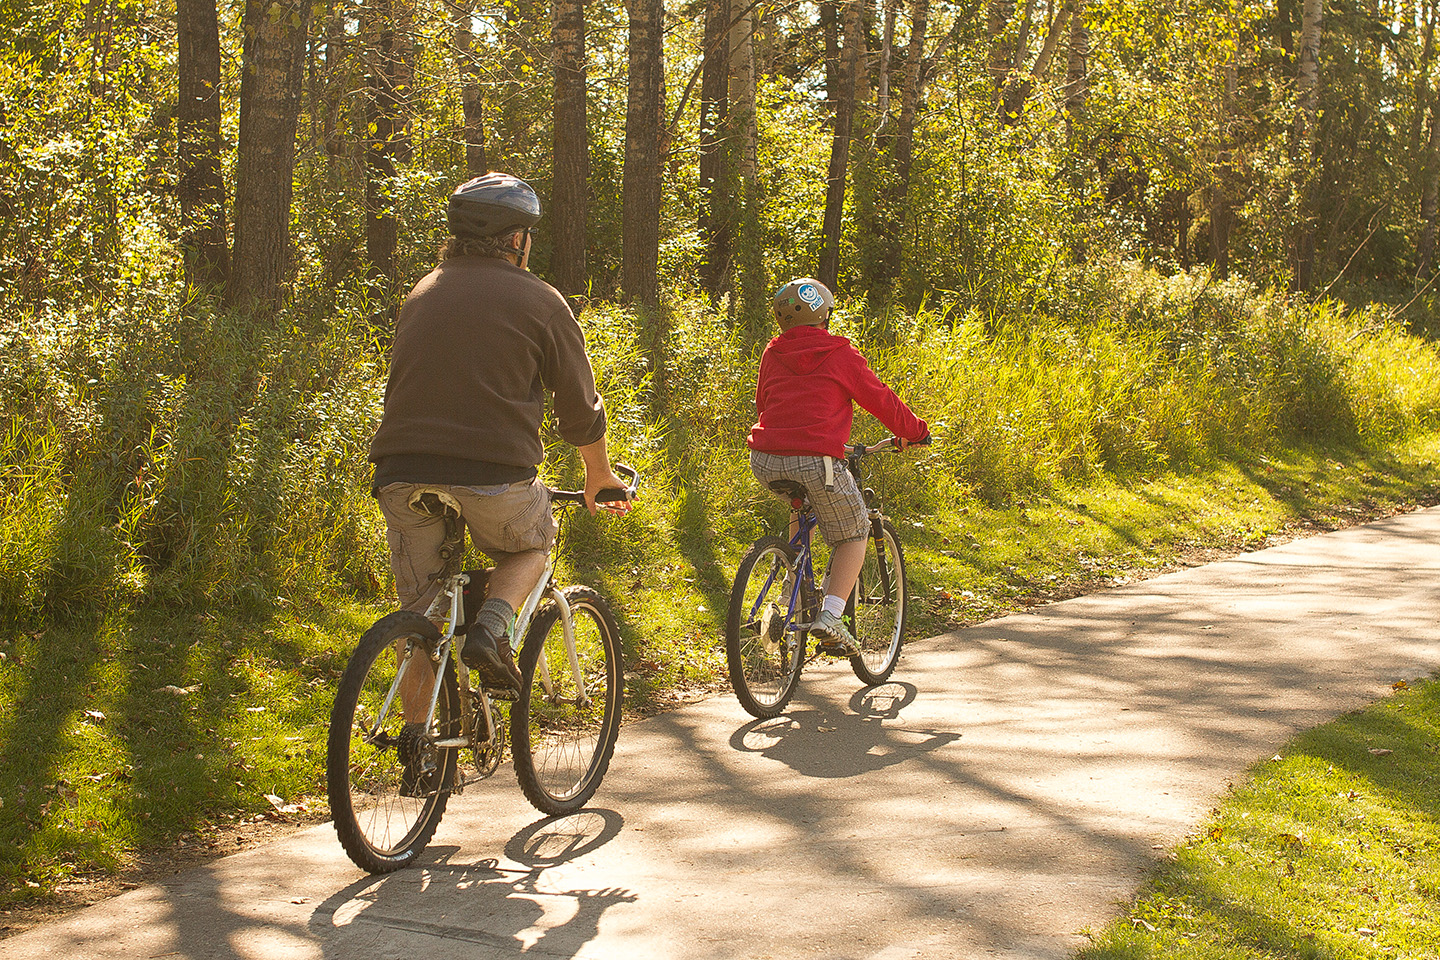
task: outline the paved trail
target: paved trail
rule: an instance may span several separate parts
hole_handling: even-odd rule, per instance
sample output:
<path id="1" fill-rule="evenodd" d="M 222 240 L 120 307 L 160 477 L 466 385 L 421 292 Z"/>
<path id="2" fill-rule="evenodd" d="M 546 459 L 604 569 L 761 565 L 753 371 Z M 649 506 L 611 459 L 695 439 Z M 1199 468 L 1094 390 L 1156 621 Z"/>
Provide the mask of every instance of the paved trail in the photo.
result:
<path id="1" fill-rule="evenodd" d="M 1156 857 L 1182 839 L 1233 779 L 1297 732 L 1389 693 L 1390 683 L 1440 670 L 1440 507 L 1302 541 L 1054 605 L 911 645 L 891 684 L 861 693 L 845 663 L 814 667 L 786 718 L 758 723 L 724 695 L 627 727 L 595 809 L 551 823 L 537 818 L 506 771 L 454 801 L 422 865 L 384 878 L 368 878 L 345 859 L 328 825 L 140 889 L 0 943 L 0 957 L 347 960 L 545 957 L 632 960 L 748 958 L 1065 958 L 1131 894 Z"/>

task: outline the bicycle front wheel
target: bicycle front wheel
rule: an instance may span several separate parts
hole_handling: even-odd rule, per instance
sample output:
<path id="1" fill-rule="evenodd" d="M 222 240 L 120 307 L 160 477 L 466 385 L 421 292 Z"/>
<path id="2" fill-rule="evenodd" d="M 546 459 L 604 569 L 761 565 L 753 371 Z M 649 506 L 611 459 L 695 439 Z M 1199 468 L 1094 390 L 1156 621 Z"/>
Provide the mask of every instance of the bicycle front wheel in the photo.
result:
<path id="1" fill-rule="evenodd" d="M 378 620 L 362 637 L 341 678 L 331 714 L 327 755 L 327 788 L 334 825 L 342 846 L 357 865 L 371 873 L 387 873 L 409 864 L 433 837 L 455 782 L 457 757 L 454 748 L 436 748 L 434 741 L 459 735 L 460 703 L 454 669 L 449 663 L 442 679 L 433 721 L 425 727 L 422 716 L 406 717 L 402 692 L 410 696 L 412 708 L 427 711 L 435 677 L 429 654 L 440 638 L 436 626 L 419 613 L 400 611 Z"/>
<path id="2" fill-rule="evenodd" d="M 866 685 L 876 685 L 887 681 L 896 666 L 902 645 L 906 621 L 908 597 L 903 554 L 894 528 L 888 520 L 873 521 L 861 571 L 847 608 L 861 653 L 849 659 L 854 673 Z"/>
<path id="3" fill-rule="evenodd" d="M 618 628 L 606 601 L 590 587 L 568 587 L 562 593 L 570 609 L 574 635 L 573 649 L 566 641 L 560 607 L 552 603 L 540 608 L 527 633 L 518 664 L 523 678 L 521 693 L 511 710 L 511 738 L 517 778 L 526 797 L 542 813 L 561 816 L 581 809 L 595 793 L 608 767 L 619 732 L 622 696 L 621 647 Z"/>
<path id="4" fill-rule="evenodd" d="M 796 552 L 788 542 L 777 537 L 764 537 L 754 543 L 739 564 L 729 604 L 726 629 L 727 668 L 731 685 L 741 706 L 754 717 L 766 719 L 780 715 L 797 688 L 804 657 L 804 641 L 791 627 L 790 605 L 794 590 Z"/>

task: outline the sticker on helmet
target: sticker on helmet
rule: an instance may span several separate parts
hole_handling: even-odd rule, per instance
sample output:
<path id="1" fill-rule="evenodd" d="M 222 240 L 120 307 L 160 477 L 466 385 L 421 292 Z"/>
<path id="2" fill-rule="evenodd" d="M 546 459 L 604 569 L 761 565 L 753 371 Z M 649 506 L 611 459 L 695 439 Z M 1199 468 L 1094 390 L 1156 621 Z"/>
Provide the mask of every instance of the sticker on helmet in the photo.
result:
<path id="1" fill-rule="evenodd" d="M 797 291 L 798 296 L 813 310 L 817 311 L 823 308 L 823 296 L 817 288 L 811 284 L 803 284 Z"/>

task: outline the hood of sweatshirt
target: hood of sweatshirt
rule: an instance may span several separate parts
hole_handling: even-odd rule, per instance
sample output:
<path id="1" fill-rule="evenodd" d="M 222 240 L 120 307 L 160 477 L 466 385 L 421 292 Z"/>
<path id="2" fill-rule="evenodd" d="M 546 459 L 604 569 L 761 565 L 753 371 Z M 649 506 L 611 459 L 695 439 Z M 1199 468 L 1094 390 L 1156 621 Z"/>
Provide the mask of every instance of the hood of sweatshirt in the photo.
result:
<path id="1" fill-rule="evenodd" d="M 769 351 L 776 360 L 793 373 L 803 375 L 811 374 L 835 351 L 849 345 L 849 340 L 832 334 L 822 328 L 807 325 L 793 328 L 773 339 L 769 345 Z"/>

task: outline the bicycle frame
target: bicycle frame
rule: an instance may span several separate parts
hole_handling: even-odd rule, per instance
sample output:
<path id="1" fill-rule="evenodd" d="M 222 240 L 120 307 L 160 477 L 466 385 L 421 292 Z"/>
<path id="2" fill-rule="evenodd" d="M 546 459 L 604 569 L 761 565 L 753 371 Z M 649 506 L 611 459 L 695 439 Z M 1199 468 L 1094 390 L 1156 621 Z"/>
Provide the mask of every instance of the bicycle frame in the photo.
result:
<path id="1" fill-rule="evenodd" d="M 456 626 L 464 622 L 463 588 L 471 581 L 469 575 L 462 572 L 446 577 L 426 613 L 427 618 L 444 620 L 445 626 L 439 642 L 431 655 L 435 679 L 424 723 L 427 728 L 433 723 L 441 688 L 439 680 L 455 650 Z M 517 614 L 513 636 L 523 637 L 539 605 L 547 596 L 560 610 L 563 636 L 580 706 L 590 701 L 576 651 L 572 611 L 562 592 L 553 585 L 554 561 L 553 555 L 548 558 L 544 571 Z M 461 708 L 461 735 L 436 741 L 435 746 L 441 748 L 465 747 L 473 742 L 478 750 L 493 746 L 498 731 L 489 694 L 478 697 L 484 737 L 474 737 L 472 712 Z M 371 735 L 378 735 L 413 660 L 415 645 L 413 641 L 408 644 Z M 549 701 L 556 702 L 555 690 L 546 657 L 539 657 L 535 681 L 541 684 Z M 459 656 L 453 658 L 462 690 L 469 690 L 468 669 Z"/>
<path id="2" fill-rule="evenodd" d="M 798 633 L 808 628 L 809 624 L 799 624 L 794 621 L 802 599 L 802 584 L 814 585 L 814 575 L 810 543 L 812 532 L 818 524 L 818 519 L 812 511 L 806 510 L 798 512 L 796 533 L 791 538 L 790 545 L 798 550 L 793 568 L 796 572 L 795 581 L 791 587 L 786 617 L 787 631 Z M 753 620 L 779 571 L 772 569 L 747 618 Z"/>

